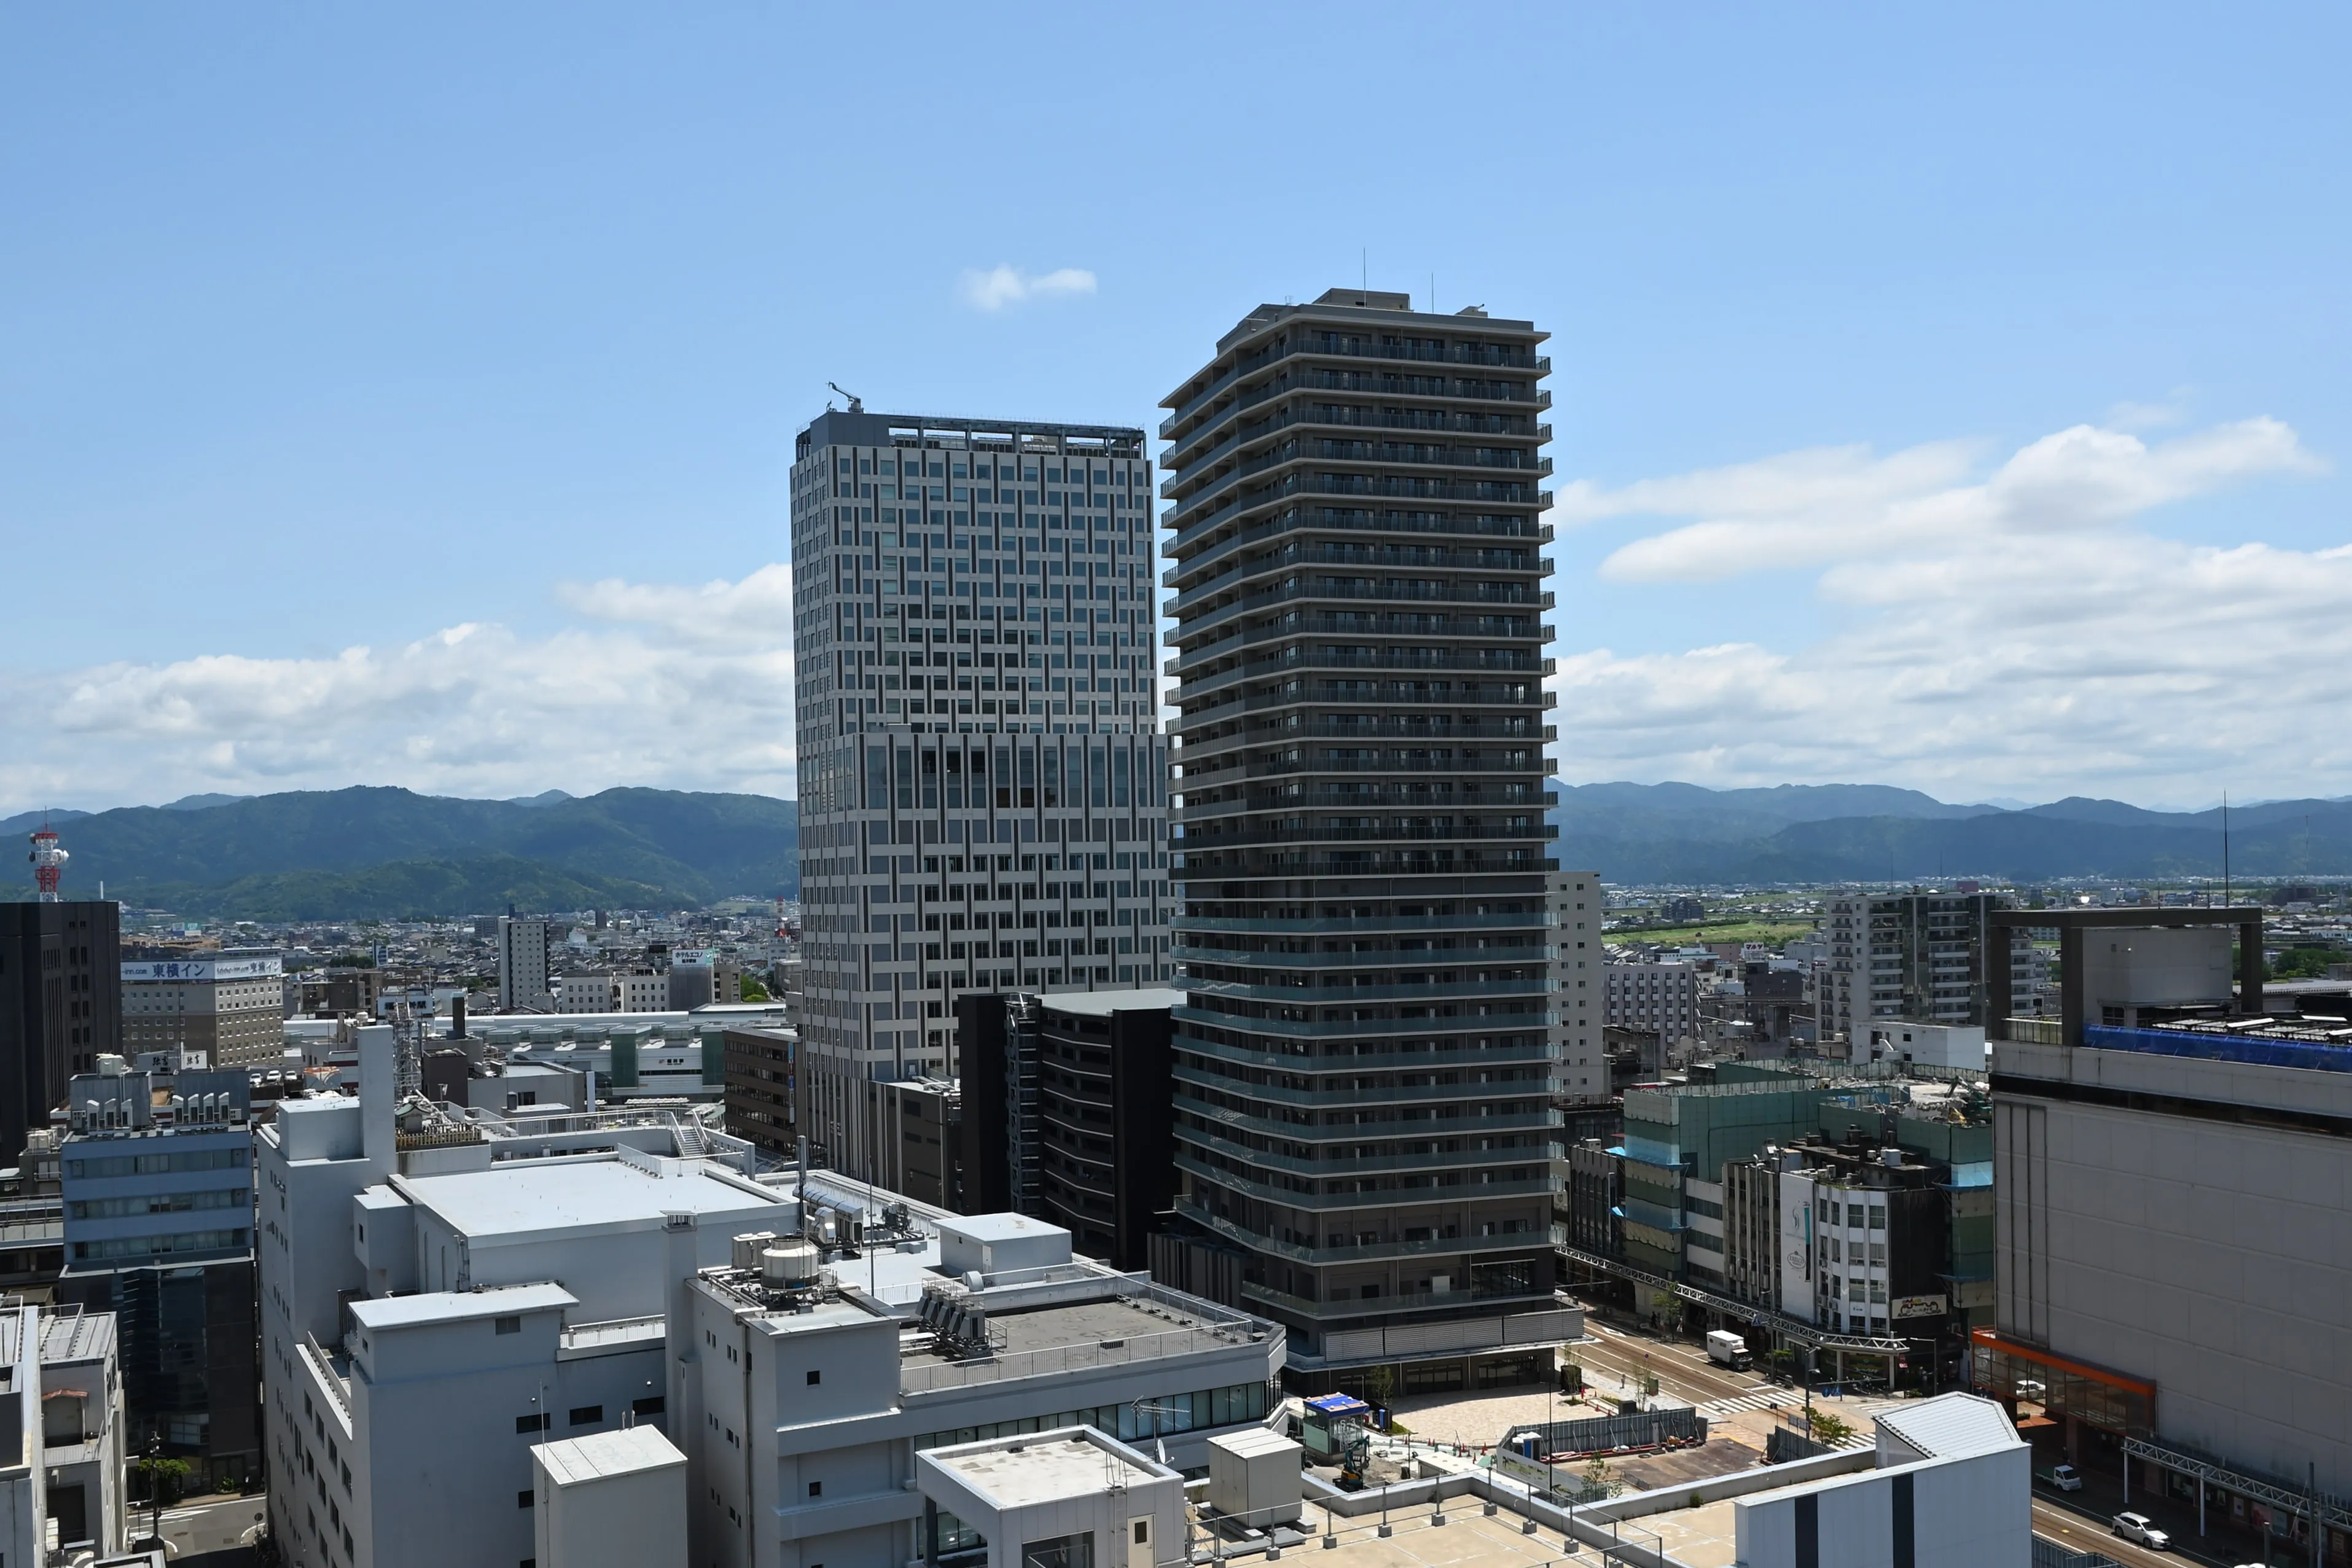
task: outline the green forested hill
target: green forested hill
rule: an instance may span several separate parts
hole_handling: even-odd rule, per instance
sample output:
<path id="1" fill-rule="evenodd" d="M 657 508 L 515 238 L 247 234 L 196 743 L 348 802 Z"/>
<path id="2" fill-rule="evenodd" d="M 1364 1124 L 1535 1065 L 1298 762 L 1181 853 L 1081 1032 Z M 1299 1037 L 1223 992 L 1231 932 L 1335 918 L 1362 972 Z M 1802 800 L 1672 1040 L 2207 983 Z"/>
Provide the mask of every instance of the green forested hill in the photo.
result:
<path id="1" fill-rule="evenodd" d="M 376 913 L 484 914 L 506 908 L 690 905 L 730 894 L 798 895 L 797 803 L 761 796 L 625 789 L 547 804 L 436 798 L 390 787 L 264 795 L 201 809 L 128 808 L 78 818 L 69 824 L 73 891 L 93 896 L 102 880 L 108 895 L 136 904 L 267 919 L 264 904 L 300 918 Z"/>

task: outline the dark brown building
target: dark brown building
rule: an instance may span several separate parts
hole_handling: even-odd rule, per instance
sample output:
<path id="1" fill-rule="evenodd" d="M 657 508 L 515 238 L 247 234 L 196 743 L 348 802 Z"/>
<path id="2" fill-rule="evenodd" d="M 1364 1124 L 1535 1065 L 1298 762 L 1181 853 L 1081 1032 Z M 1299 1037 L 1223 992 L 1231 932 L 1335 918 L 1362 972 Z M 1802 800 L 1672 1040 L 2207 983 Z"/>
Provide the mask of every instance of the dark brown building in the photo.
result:
<path id="1" fill-rule="evenodd" d="M 723 1031 L 725 1124 L 728 1131 L 771 1155 L 788 1158 L 794 1155 L 799 1121 L 794 1102 L 797 1031 L 782 1029 L 729 1029 Z"/>
<path id="2" fill-rule="evenodd" d="M 1171 1010 L 1183 994 L 1168 989 L 1054 994 L 1037 998 L 1038 1191 L 1045 1218 L 1071 1230 L 1075 1249 L 1124 1270 L 1148 1269 L 1155 1217 L 1171 1207 L 1176 1186 L 1171 1075 Z"/>

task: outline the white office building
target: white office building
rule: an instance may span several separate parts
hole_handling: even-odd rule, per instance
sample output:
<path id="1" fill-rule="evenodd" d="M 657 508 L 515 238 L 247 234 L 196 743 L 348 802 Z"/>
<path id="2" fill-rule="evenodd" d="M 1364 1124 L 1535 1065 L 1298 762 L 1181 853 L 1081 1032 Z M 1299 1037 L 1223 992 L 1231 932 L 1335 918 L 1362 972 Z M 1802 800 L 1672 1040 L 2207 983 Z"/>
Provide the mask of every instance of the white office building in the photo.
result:
<path id="1" fill-rule="evenodd" d="M 290 1563 L 353 1568 L 440 1561 L 461 1540 L 471 1562 L 526 1562 L 556 1521 L 539 1520 L 552 1470 L 577 1479 L 583 1461 L 534 1450 L 639 1427 L 657 1427 L 687 1463 L 633 1481 L 664 1509 L 680 1487 L 689 1562 L 750 1568 L 900 1568 L 919 1556 L 919 1451 L 1077 1424 L 1167 1442 L 1171 1464 L 1204 1463 L 1206 1436 L 1267 1421 L 1284 1341 L 1276 1327 L 1071 1255 L 1067 1231 L 1018 1216 L 957 1217 L 831 1175 L 748 1176 L 749 1145 L 653 1113 L 617 1112 L 475 1125 L 410 1110 L 395 1122 L 389 1030 L 362 1037 L 359 1097 L 289 1101 L 255 1136 L 263 1207 L 263 1330 L 273 1530 Z"/>
<path id="2" fill-rule="evenodd" d="M 1128 988 L 1168 979 L 1167 749 L 1159 733 L 1150 465 L 1140 429 L 919 419 L 853 409 L 824 413 L 799 434 L 792 482 L 797 740 L 800 763 L 805 1015 L 799 1071 L 806 1133 L 835 1168 L 872 1176 L 882 1145 L 877 1082 L 954 1072 L 954 1000 L 966 991 Z"/>

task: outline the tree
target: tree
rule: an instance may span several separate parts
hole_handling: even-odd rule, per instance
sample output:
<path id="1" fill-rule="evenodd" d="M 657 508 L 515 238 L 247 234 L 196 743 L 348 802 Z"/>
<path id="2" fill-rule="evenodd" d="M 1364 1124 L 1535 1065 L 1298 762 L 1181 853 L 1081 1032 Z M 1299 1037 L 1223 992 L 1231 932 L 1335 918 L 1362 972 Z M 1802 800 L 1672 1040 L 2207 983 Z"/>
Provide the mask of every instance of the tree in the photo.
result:
<path id="1" fill-rule="evenodd" d="M 770 992 L 761 981 L 751 975 L 746 973 L 739 977 L 739 1000 L 745 1002 L 766 1002 L 772 999 Z"/>
<path id="2" fill-rule="evenodd" d="M 1367 1402 L 1385 1412 L 1392 1406 L 1395 1384 L 1394 1370 L 1387 1364 L 1379 1364 L 1371 1368 L 1366 1378 Z"/>
<path id="3" fill-rule="evenodd" d="M 1811 1414 L 1811 1436 L 1817 1441 L 1833 1447 L 1853 1435 L 1853 1428 L 1849 1423 L 1832 1412 L 1816 1408 Z"/>

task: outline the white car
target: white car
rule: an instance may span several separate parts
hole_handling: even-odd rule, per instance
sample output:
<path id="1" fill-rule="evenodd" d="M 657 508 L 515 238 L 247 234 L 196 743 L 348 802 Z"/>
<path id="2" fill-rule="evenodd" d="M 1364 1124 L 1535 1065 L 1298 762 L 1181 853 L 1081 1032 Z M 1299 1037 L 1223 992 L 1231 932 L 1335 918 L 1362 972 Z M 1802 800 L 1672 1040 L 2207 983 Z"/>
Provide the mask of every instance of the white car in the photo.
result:
<path id="1" fill-rule="evenodd" d="M 2134 1512 L 2124 1512 L 2114 1517 L 2112 1527 L 2116 1535 L 2152 1550 L 2160 1551 L 2168 1549 L 2169 1540 L 2168 1533 L 2157 1527 L 2147 1516 Z"/>

